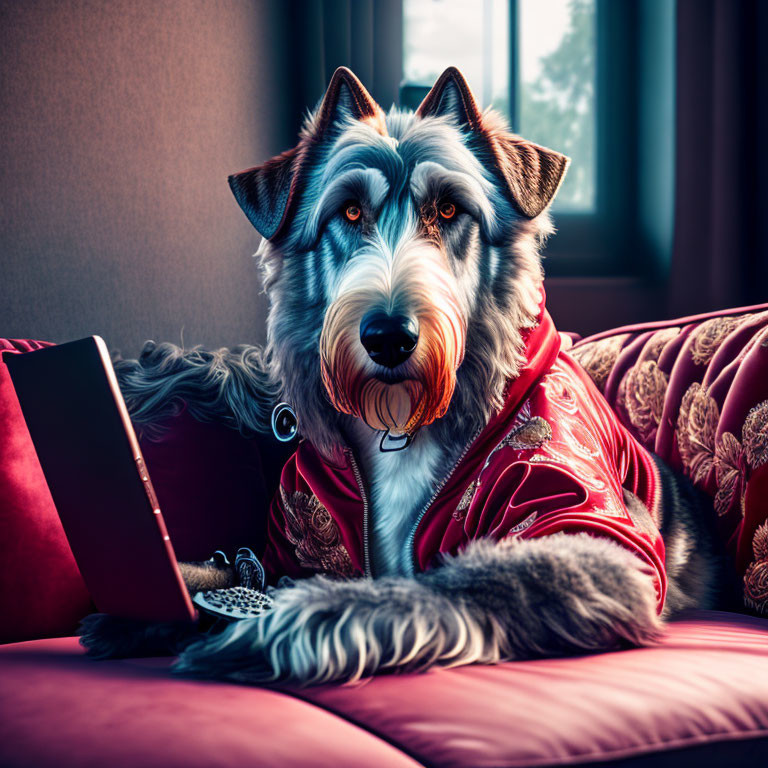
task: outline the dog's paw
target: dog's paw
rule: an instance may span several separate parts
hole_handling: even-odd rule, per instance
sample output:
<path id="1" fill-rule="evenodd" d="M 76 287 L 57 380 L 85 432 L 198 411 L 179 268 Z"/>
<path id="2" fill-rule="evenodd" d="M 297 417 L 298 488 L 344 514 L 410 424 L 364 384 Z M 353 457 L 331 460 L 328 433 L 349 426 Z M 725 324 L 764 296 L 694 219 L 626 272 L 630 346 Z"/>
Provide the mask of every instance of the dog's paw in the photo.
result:
<path id="1" fill-rule="evenodd" d="M 85 647 L 88 655 L 93 658 L 99 659 L 175 655 L 197 638 L 197 626 L 191 622 L 171 622 L 165 623 L 147 622 L 113 616 L 106 614 L 91 614 L 82 620 L 78 629 L 80 644 Z"/>
<path id="2" fill-rule="evenodd" d="M 448 602 L 413 580 L 401 579 L 335 581 L 322 577 L 314 577 L 273 593 L 275 607 L 262 617 L 235 623 L 216 636 L 207 637 L 191 646 L 181 656 L 174 670 L 183 675 L 226 678 L 240 681 L 271 684 L 287 682 L 299 685 L 355 681 L 380 671 L 421 669 L 440 659 L 446 648 L 460 641 L 461 631 L 445 632 L 446 624 L 457 612 Z"/>

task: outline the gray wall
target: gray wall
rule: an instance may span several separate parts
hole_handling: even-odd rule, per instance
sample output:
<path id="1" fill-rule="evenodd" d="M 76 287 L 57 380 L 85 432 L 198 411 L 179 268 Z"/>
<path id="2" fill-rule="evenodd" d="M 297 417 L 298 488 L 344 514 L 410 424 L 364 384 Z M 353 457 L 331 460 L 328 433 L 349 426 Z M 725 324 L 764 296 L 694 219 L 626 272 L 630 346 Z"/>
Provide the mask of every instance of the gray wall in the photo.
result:
<path id="1" fill-rule="evenodd" d="M 255 164 L 286 148 L 273 52 L 274 3 L 235 0 L 0 1 L 0 336 L 66 341 L 96 332 L 129 357 L 137 353 L 144 339 L 169 340 L 188 344 L 225 345 L 263 340 L 265 304 L 253 258 L 259 238 L 237 206 L 225 182 L 228 174 Z"/>

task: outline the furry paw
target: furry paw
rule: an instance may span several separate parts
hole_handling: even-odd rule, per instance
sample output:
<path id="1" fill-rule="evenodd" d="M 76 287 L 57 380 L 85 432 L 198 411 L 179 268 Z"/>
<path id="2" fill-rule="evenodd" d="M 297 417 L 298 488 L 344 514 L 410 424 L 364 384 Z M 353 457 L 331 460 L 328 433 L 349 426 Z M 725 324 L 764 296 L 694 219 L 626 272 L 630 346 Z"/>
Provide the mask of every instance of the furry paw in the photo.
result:
<path id="1" fill-rule="evenodd" d="M 82 620 L 78 629 L 80 644 L 85 647 L 89 656 L 99 659 L 175 655 L 192 642 L 198 635 L 197 625 L 190 622 L 171 622 L 165 623 L 147 622 L 113 616 L 106 614 L 91 614 Z"/>
<path id="2" fill-rule="evenodd" d="M 638 558 L 615 543 L 583 534 L 557 534 L 536 540 L 504 542 L 476 541 L 458 556 L 446 559 L 439 567 L 411 579 L 335 581 L 319 576 L 273 592 L 274 608 L 264 616 L 235 623 L 216 636 L 208 636 L 183 651 L 175 670 L 184 675 L 233 679 L 243 682 L 309 684 L 355 681 L 372 674 L 389 671 L 420 671 L 435 665 L 448 666 L 601 651 L 656 642 L 661 630 L 653 581 Z"/>
<path id="3" fill-rule="evenodd" d="M 447 650 L 462 646 L 468 637 L 468 630 L 456 605 L 413 580 L 398 579 L 335 581 L 319 576 L 299 582 L 293 587 L 274 591 L 274 608 L 262 617 L 235 623 L 218 635 L 206 638 L 191 646 L 181 656 L 174 670 L 184 675 L 225 678 L 260 683 L 320 684 L 335 681 L 355 681 L 378 672 L 395 670 L 410 671 L 422 669 L 442 660 Z"/>

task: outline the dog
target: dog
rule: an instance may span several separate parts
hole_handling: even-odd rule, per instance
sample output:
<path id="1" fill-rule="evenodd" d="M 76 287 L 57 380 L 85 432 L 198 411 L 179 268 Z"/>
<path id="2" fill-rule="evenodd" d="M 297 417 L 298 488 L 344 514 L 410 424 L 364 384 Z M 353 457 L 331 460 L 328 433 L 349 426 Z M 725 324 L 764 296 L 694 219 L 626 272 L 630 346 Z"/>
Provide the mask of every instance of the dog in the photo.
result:
<path id="1" fill-rule="evenodd" d="M 455 67 L 445 70 L 416 112 L 381 109 L 352 72 L 339 68 L 318 108 L 307 119 L 296 148 L 229 179 L 236 200 L 264 239 L 259 254 L 269 309 L 266 347 L 209 352 L 150 344 L 140 360 L 116 365 L 133 419 L 150 421 L 181 396 L 196 415 L 223 418 L 239 428 L 262 430 L 274 402 L 288 401 L 296 413 L 301 444 L 286 466 L 271 510 L 264 564 L 273 584 L 274 607 L 262 617 L 236 622 L 220 633 L 180 640 L 176 627 L 166 631 L 169 647 L 183 650 L 174 669 L 184 675 L 224 678 L 263 684 L 346 682 L 381 673 L 599 651 L 656 643 L 665 617 L 686 608 L 711 606 L 716 591 L 715 547 L 702 497 L 642 448 L 621 425 L 584 372 L 568 356 L 545 308 L 540 249 L 553 230 L 548 210 L 570 162 L 563 155 L 513 135 L 498 114 L 480 111 L 465 79 Z M 83 642 L 97 655 L 136 651 L 139 644 L 125 641 L 126 625 L 106 627 L 101 616 L 85 623 Z M 186 564 L 182 570 L 191 588 L 231 585 L 235 575 L 214 566 Z"/>

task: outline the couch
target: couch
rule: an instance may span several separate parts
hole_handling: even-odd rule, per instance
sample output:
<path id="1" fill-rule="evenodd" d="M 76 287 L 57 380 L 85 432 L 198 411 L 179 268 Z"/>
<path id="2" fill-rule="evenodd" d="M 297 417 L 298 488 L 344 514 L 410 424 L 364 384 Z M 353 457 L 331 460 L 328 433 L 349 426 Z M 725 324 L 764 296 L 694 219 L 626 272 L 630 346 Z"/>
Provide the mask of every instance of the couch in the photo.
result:
<path id="1" fill-rule="evenodd" d="M 722 611 L 697 611 L 675 618 L 658 646 L 603 654 L 432 671 L 421 675 L 382 676 L 353 685 L 279 691 L 174 677 L 167 658 L 94 661 L 86 657 L 73 634 L 80 618 L 94 609 L 63 534 L 4 365 L 0 368 L 0 585 L 0 766 L 282 766 L 544 766 L 567 765 L 673 766 L 768 765 L 768 619 L 761 616 L 768 611 L 768 305 L 612 330 L 581 340 L 561 337 L 635 436 L 712 496 L 721 537 L 740 581 L 739 600 Z M 263 435 L 242 435 L 222 424 L 197 421 L 181 404 L 162 423 L 137 425 L 144 453 L 179 559 L 201 559 L 215 550 L 262 545 L 266 505 L 287 449 Z M 0 340 L 0 357 L 40 347 L 40 342 Z"/>

